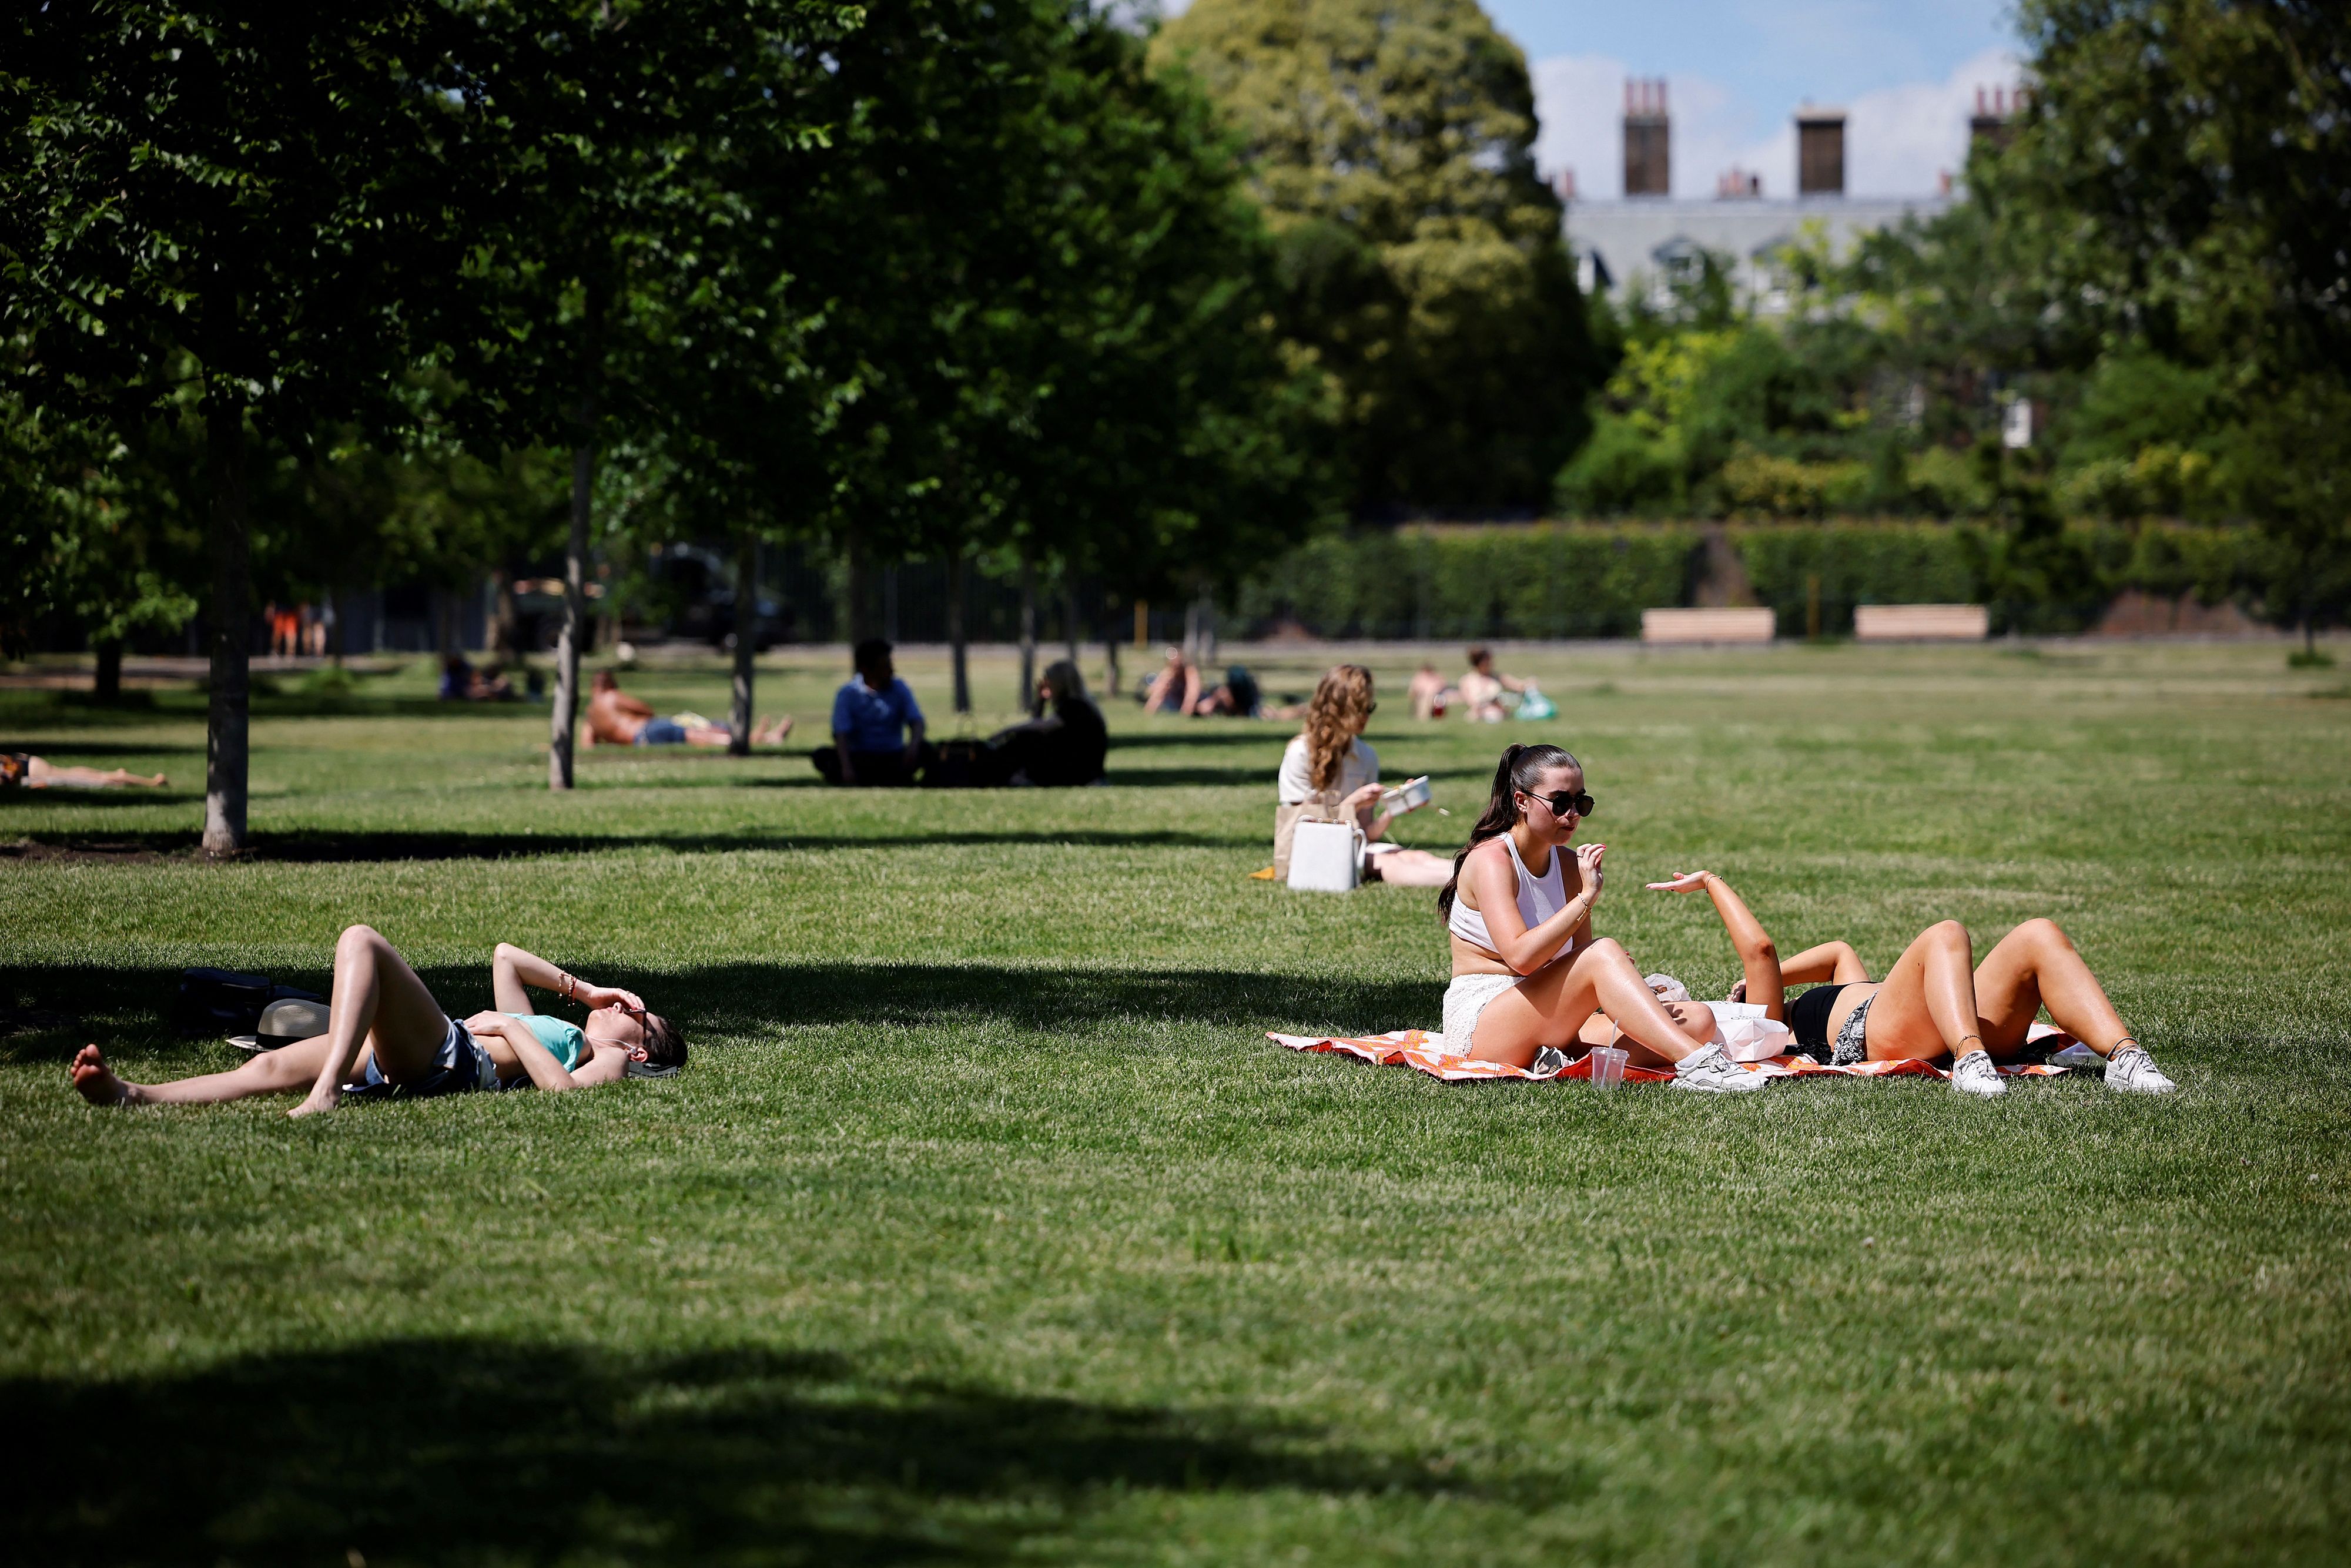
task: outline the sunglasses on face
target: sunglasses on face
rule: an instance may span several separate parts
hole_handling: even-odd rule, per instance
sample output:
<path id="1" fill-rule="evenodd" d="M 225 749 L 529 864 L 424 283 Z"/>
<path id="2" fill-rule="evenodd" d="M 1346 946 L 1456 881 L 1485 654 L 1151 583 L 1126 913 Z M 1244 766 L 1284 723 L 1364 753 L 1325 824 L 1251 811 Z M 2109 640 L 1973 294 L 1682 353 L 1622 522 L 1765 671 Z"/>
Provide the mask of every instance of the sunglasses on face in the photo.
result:
<path id="1" fill-rule="evenodd" d="M 1564 817 L 1572 814 L 1580 817 L 1588 817 L 1593 812 L 1595 802 L 1590 793 L 1560 791 L 1546 795 L 1529 795 L 1529 799 L 1540 801 L 1546 805 L 1554 816 Z"/>

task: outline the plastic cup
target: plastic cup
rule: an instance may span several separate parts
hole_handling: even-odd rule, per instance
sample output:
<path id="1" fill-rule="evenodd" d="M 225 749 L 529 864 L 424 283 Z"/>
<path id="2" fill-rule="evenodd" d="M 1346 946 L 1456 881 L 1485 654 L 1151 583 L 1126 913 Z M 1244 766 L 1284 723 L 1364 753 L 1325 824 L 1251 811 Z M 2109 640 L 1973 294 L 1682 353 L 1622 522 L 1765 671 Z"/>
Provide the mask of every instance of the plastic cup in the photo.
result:
<path id="1" fill-rule="evenodd" d="M 1621 1083 L 1628 1054 L 1622 1049 L 1604 1046 L 1596 1048 L 1591 1052 L 1592 1069 L 1591 1082 L 1596 1089 L 1614 1089 Z"/>

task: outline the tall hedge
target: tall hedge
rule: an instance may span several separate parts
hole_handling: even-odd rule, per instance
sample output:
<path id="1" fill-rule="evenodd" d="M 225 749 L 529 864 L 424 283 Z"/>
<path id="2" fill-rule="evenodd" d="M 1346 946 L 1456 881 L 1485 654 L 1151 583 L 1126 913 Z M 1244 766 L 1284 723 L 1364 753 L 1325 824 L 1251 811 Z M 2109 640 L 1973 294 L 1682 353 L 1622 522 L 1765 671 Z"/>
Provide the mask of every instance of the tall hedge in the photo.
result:
<path id="1" fill-rule="evenodd" d="M 1265 629 L 1290 621 L 1324 636 L 1576 638 L 1637 634 L 1642 609 L 1681 602 L 1700 533 L 1685 527 L 1537 525 L 1510 527 L 1426 527 L 1314 539 L 1246 584 L 1233 607 L 1241 620 Z"/>
<path id="2" fill-rule="evenodd" d="M 1773 609 L 1782 636 L 1803 636 L 1816 595 L 1823 634 L 1848 634 L 1855 605 L 1976 601 L 1992 606 L 1994 632 L 2067 632 L 2092 625 L 2116 593 L 2129 588 L 2165 597 L 2191 593 L 2208 604 L 2233 599 L 2258 615 L 2269 602 L 2288 602 L 2285 562 L 2274 542 L 2252 529 L 2152 523 L 2135 525 L 2076 522 L 2033 536 L 1978 523 L 1844 522 L 1729 526 L 1725 531 L 1758 601 Z M 1696 524 L 1543 524 L 1497 526 L 1428 525 L 1313 539 L 1245 584 L 1231 608 L 1245 627 L 1262 632 L 1290 622 L 1329 637 L 1570 638 L 1637 635 L 1643 609 L 1689 604 L 1700 580 L 1706 533 Z"/>

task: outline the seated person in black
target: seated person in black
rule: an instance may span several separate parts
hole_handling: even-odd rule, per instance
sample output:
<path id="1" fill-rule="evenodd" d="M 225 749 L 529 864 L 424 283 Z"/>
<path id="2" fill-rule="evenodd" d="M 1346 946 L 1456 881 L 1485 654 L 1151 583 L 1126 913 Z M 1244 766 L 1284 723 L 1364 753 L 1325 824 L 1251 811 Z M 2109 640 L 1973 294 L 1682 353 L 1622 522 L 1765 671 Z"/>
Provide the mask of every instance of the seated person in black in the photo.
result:
<path id="1" fill-rule="evenodd" d="M 1087 695 L 1081 674 L 1072 661 L 1061 660 L 1048 666 L 1038 685 L 1034 706 L 1038 716 L 992 736 L 988 782 L 1051 787 L 1091 785 L 1103 777 L 1107 741 L 1104 719 Z"/>

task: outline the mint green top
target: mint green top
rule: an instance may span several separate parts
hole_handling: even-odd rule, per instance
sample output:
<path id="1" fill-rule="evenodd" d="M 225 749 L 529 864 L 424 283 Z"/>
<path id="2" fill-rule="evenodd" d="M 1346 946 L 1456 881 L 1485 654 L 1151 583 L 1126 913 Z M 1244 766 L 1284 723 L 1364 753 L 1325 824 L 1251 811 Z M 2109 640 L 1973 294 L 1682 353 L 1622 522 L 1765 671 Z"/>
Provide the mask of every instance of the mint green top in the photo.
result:
<path id="1" fill-rule="evenodd" d="M 547 1048 L 567 1071 L 577 1066 L 585 1050 L 585 1037 L 581 1029 L 563 1019 L 547 1015 L 523 1014 L 508 1014 L 525 1024 L 540 1043 Z"/>

